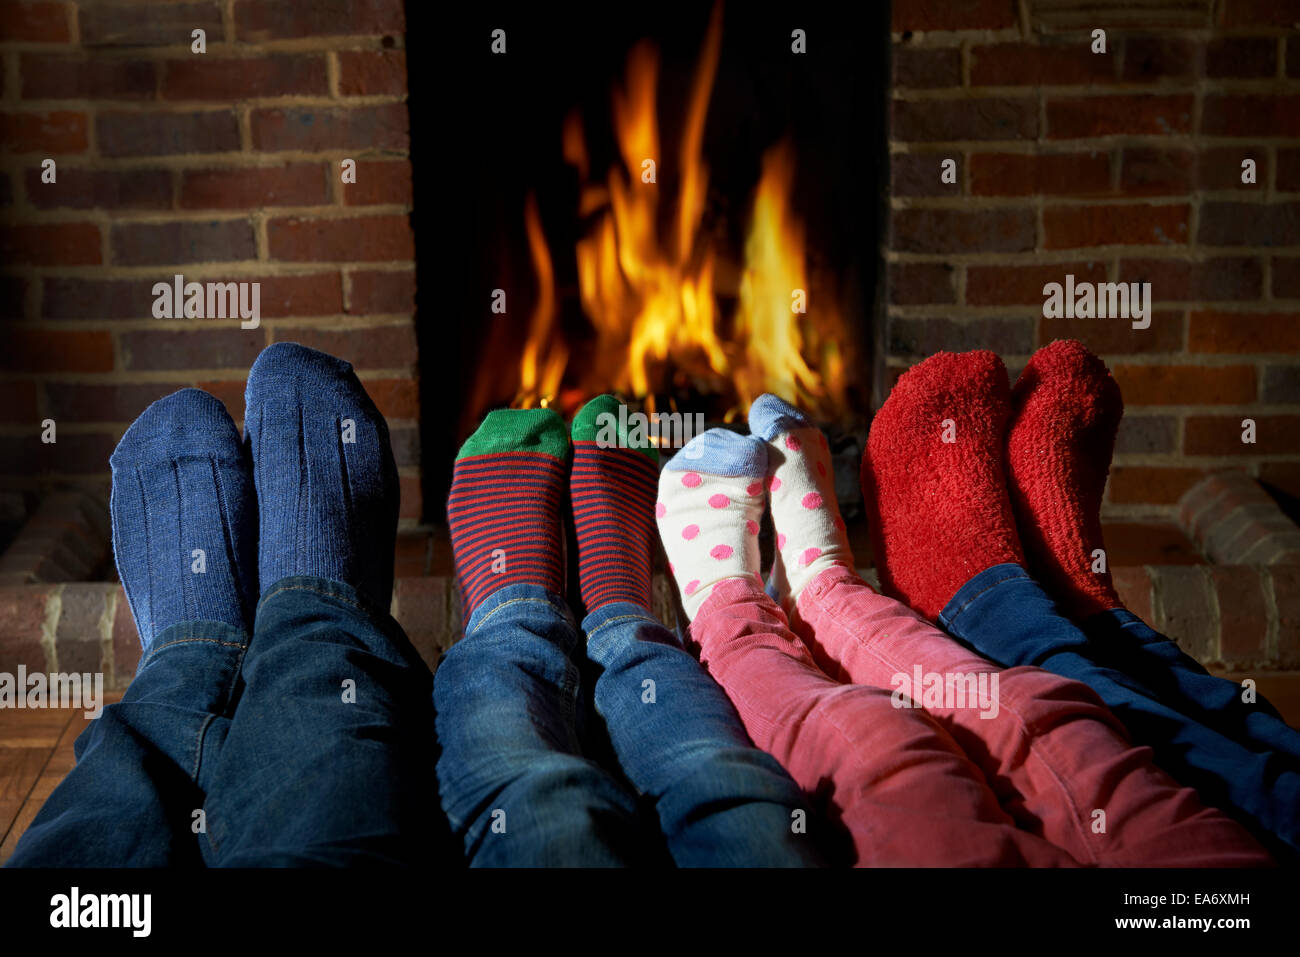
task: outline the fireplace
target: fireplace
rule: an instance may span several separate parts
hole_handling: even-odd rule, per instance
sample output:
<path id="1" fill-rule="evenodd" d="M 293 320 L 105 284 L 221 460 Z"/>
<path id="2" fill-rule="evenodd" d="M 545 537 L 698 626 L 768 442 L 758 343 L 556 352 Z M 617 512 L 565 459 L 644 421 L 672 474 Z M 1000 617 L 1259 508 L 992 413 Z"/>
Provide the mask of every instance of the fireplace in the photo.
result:
<path id="1" fill-rule="evenodd" d="M 441 63 L 409 58 L 417 223 L 425 519 L 439 522 L 455 449 L 491 407 L 549 405 L 568 413 L 600 392 L 614 392 L 640 410 L 702 415 L 711 424 L 741 422 L 752 398 L 769 390 L 811 409 L 834 436 L 861 434 L 872 384 L 874 321 L 884 188 L 884 118 L 888 30 L 886 11 L 861 11 L 857 30 L 808 9 L 780 18 L 744 6 L 656 5 L 653 15 L 622 18 L 606 6 L 467 14 Z"/>

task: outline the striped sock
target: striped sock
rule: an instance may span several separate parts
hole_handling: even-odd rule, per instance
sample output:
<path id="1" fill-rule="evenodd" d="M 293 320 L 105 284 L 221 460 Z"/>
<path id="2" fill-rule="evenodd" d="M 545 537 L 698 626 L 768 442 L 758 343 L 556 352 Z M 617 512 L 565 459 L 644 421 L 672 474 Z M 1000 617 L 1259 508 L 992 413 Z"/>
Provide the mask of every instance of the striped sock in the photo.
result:
<path id="1" fill-rule="evenodd" d="M 560 504 L 566 478 L 569 444 L 563 420 L 550 409 L 492 411 L 461 449 L 456 460 L 448 505 L 451 541 L 466 617 L 491 593 L 508 584 L 535 584 L 557 594 L 563 591 L 564 565 Z"/>
<path id="2" fill-rule="evenodd" d="M 570 485 L 577 541 L 581 598 L 588 613 L 610 602 L 625 601 L 649 608 L 651 600 L 652 547 L 656 534 L 653 517 L 658 477 L 658 453 L 641 435 L 627 433 L 626 420 L 619 422 L 619 401 L 606 394 L 587 403 L 574 419 L 572 430 L 574 456 Z"/>

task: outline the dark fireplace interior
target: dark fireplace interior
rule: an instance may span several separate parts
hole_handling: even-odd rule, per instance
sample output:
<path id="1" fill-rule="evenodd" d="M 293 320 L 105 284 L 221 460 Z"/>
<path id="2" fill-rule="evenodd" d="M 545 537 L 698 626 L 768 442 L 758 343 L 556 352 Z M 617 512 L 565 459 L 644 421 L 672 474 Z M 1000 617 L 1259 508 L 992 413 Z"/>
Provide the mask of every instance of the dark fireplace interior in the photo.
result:
<path id="1" fill-rule="evenodd" d="M 856 30 L 802 6 L 776 14 L 750 5 L 667 4 L 623 14 L 607 6 L 524 7 L 463 14 L 457 42 L 409 60 L 417 241 L 425 519 L 440 524 L 455 449 L 494 406 L 550 404 L 567 414 L 599 392 L 614 391 L 638 409 L 702 413 L 710 424 L 742 420 L 749 400 L 764 390 L 813 408 L 828 430 L 853 446 L 864 432 L 872 375 L 875 297 L 883 216 L 888 25 L 886 8 L 860 10 Z M 648 185 L 632 165 L 656 135 L 655 182 Z M 790 276 L 803 270 L 807 313 L 794 314 Z M 496 29 L 505 30 L 505 54 L 490 52 Z M 794 30 L 804 30 L 806 53 L 792 52 Z M 494 290 L 504 291 L 504 311 L 494 311 Z"/>

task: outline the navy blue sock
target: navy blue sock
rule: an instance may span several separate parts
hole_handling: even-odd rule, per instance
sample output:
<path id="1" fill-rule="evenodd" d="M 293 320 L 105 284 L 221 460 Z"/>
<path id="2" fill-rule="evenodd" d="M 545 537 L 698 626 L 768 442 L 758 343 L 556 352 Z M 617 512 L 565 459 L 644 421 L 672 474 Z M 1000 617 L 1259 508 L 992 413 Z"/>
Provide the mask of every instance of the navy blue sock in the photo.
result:
<path id="1" fill-rule="evenodd" d="M 234 424 L 221 402 L 203 391 L 188 388 L 153 403 L 128 429 L 109 460 L 112 469 L 111 514 L 115 560 L 143 645 L 147 648 L 160 632 L 179 622 L 218 621 L 249 631 L 257 599 L 255 499 L 250 465 Z"/>
<path id="2" fill-rule="evenodd" d="M 262 592 L 286 576 L 305 575 L 346 582 L 386 611 L 391 601 L 399 487 L 387 426 L 347 362 L 294 343 L 276 343 L 261 353 L 250 371 L 246 392 L 246 438 L 251 448 L 259 509 L 259 575 Z"/>

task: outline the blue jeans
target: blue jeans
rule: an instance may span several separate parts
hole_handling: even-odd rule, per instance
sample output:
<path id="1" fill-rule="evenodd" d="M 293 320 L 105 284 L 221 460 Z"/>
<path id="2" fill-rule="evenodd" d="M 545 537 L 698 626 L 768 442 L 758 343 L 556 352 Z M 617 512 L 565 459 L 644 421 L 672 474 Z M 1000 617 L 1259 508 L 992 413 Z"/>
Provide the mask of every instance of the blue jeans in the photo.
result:
<path id="1" fill-rule="evenodd" d="M 440 795 L 452 829 L 472 866 L 623 865 L 672 862 L 684 866 L 808 866 L 822 863 L 822 851 L 794 820 L 808 818 L 810 801 L 773 758 L 752 745 L 725 693 L 664 627 L 637 604 L 611 603 L 587 616 L 580 628 L 562 599 L 535 585 L 510 585 L 493 592 L 472 613 L 463 639 L 447 653 L 435 676 Z M 609 750 L 620 773 L 610 773 L 597 758 Z"/>
<path id="2" fill-rule="evenodd" d="M 1033 665 L 1088 684 L 1127 728 L 1135 743 L 1152 747 L 1157 763 L 1182 783 L 1196 788 L 1206 802 L 1234 813 L 1267 840 L 1271 836 L 1287 846 L 1279 849 L 1275 839 L 1267 843 L 1288 855 L 1300 847 L 1300 733 L 1288 727 L 1268 702 L 1242 703 L 1238 685 L 1213 676 L 1126 610 L 1118 609 L 1093 617 L 1081 629 L 1060 612 L 1052 598 L 1017 564 L 999 564 L 980 573 L 963 585 L 938 617 L 941 626 L 983 655 L 1005 666 Z"/>
<path id="3" fill-rule="evenodd" d="M 41 809 L 8 862 L 15 866 L 203 866 L 422 864 L 446 849 L 444 824 L 435 801 L 431 673 L 388 613 L 368 607 L 353 588 L 341 582 L 291 576 L 270 587 L 259 602 L 252 637 L 224 623 L 200 621 L 175 625 L 160 634 L 149 648 L 121 702 L 108 706 L 75 743 L 77 762 Z"/>

